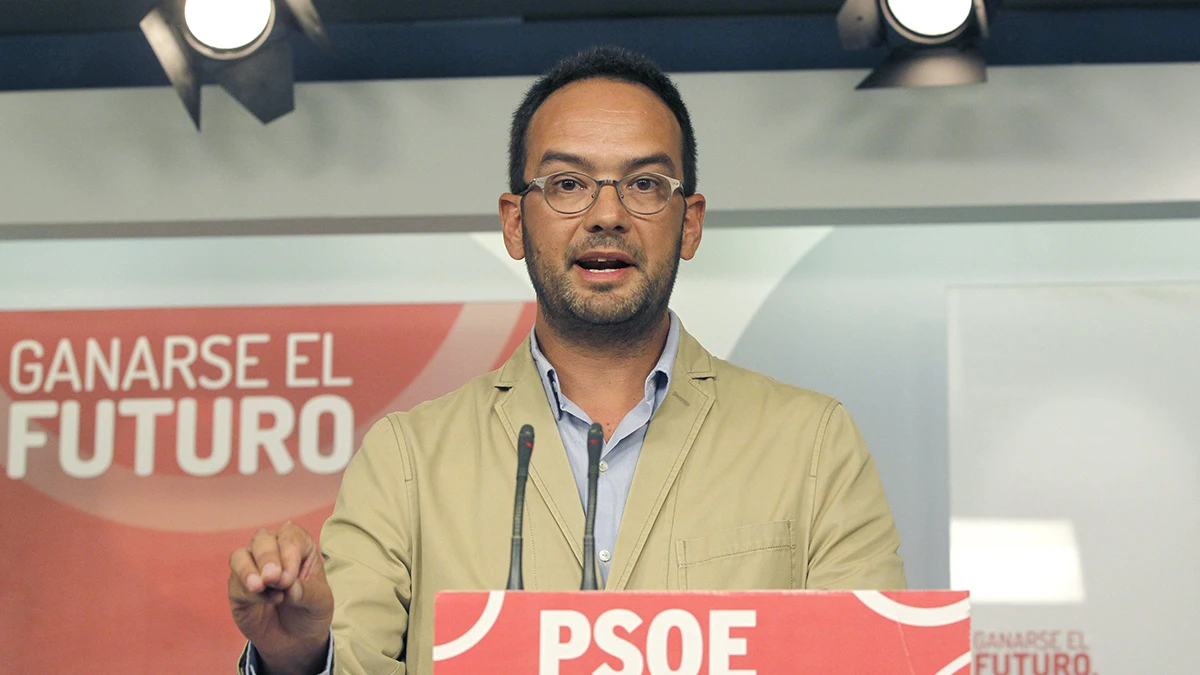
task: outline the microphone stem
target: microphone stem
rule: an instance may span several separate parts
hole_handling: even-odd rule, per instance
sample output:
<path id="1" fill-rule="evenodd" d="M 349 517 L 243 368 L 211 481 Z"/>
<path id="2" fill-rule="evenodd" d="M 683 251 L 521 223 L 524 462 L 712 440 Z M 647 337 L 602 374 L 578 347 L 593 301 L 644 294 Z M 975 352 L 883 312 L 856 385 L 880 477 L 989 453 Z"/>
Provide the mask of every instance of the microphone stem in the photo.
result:
<path id="1" fill-rule="evenodd" d="M 527 424 L 521 428 L 518 441 L 518 456 L 514 502 L 512 541 L 510 556 L 510 572 L 506 590 L 523 590 L 522 565 L 522 554 L 523 542 L 522 531 L 525 494 L 529 465 L 533 448 L 534 434 L 532 426 Z"/>
<path id="2" fill-rule="evenodd" d="M 603 427 L 599 424 L 592 424 L 588 433 L 588 484 L 582 559 L 583 567 L 581 590 L 598 590 L 595 554 L 595 539 L 594 535 L 599 472 L 599 461 L 603 443 Z"/>

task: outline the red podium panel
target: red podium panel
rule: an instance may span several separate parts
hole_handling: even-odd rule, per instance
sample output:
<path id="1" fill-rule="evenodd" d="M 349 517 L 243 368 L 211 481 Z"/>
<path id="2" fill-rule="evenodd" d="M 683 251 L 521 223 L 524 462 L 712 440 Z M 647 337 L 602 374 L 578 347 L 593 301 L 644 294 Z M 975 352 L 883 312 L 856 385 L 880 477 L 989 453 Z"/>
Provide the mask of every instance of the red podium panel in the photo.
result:
<path id="1" fill-rule="evenodd" d="M 438 675 L 477 675 L 481 673 L 624 675 L 776 674 L 795 673 L 869 675 L 960 675 L 970 672 L 969 596 L 963 591 L 792 591 L 671 593 L 667 592 L 440 592 L 435 604 L 434 672 Z"/>

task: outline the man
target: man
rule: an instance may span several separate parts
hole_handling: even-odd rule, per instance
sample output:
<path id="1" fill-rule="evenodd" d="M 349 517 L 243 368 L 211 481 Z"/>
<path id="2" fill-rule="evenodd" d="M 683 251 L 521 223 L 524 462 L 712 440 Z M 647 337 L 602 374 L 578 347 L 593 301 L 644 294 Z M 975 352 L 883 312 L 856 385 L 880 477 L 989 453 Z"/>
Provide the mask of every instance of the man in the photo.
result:
<path id="1" fill-rule="evenodd" d="M 597 48 L 564 61 L 532 87 L 514 117 L 510 149 L 510 191 L 498 203 L 509 255 L 525 260 L 539 300 L 534 332 L 503 367 L 446 396 L 376 423 L 346 471 L 337 503 L 318 544 L 294 524 L 256 533 L 249 546 L 232 554 L 229 593 L 235 621 L 253 645 L 249 659 L 258 673 L 431 673 L 433 600 L 438 590 L 500 589 L 506 580 L 517 429 L 529 422 L 537 431 L 525 517 L 524 579 L 528 590 L 575 590 L 580 581 L 586 429 L 600 422 L 605 436 L 597 527 L 597 566 L 607 589 L 904 588 L 905 581 L 894 524 L 874 465 L 854 423 L 835 400 L 743 370 L 712 357 L 683 329 L 667 305 L 679 262 L 693 258 L 701 239 L 706 199 L 696 191 L 695 144 L 688 114 L 673 84 L 652 63 L 622 50 Z"/>

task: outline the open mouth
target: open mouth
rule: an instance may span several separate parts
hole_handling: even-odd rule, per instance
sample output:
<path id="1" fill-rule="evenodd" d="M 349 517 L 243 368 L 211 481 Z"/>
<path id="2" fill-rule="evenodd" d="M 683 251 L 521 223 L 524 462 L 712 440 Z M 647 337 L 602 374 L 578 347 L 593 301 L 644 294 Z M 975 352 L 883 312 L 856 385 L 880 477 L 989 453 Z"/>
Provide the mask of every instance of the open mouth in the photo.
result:
<path id="1" fill-rule="evenodd" d="M 583 259 L 576 262 L 578 266 L 590 272 L 601 273 L 612 273 L 632 266 L 629 262 L 619 259 L 599 257 Z"/>
<path id="2" fill-rule="evenodd" d="M 626 254 L 616 251 L 592 251 L 583 254 L 574 263 L 586 272 L 597 274 L 614 274 L 635 266 L 633 259 Z"/>

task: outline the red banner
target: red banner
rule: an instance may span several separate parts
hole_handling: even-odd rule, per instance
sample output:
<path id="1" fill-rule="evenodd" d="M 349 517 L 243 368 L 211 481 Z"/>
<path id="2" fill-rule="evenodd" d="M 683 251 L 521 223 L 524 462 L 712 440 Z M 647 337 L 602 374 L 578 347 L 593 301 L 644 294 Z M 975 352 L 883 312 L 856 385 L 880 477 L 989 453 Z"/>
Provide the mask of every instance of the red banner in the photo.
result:
<path id="1" fill-rule="evenodd" d="M 231 671 L 242 642 L 229 616 L 225 592 L 228 555 L 260 527 L 273 527 L 290 518 L 316 533 L 332 507 L 342 472 L 369 426 L 383 415 L 440 395 L 501 364 L 530 331 L 534 305 L 523 303 L 451 304 L 0 312 L 0 438 L 5 477 L 0 484 L 0 535 L 7 557 L 0 569 L 0 672 L 161 672 L 206 673 Z"/>
<path id="2" fill-rule="evenodd" d="M 888 675 L 962 675 L 970 671 L 970 602 L 966 591 L 860 591 L 543 593 L 497 592 L 443 592 L 436 597 L 434 671 L 438 675 L 475 675 L 479 673 L 539 673 L 543 675 L 662 675 L 820 673 Z"/>

